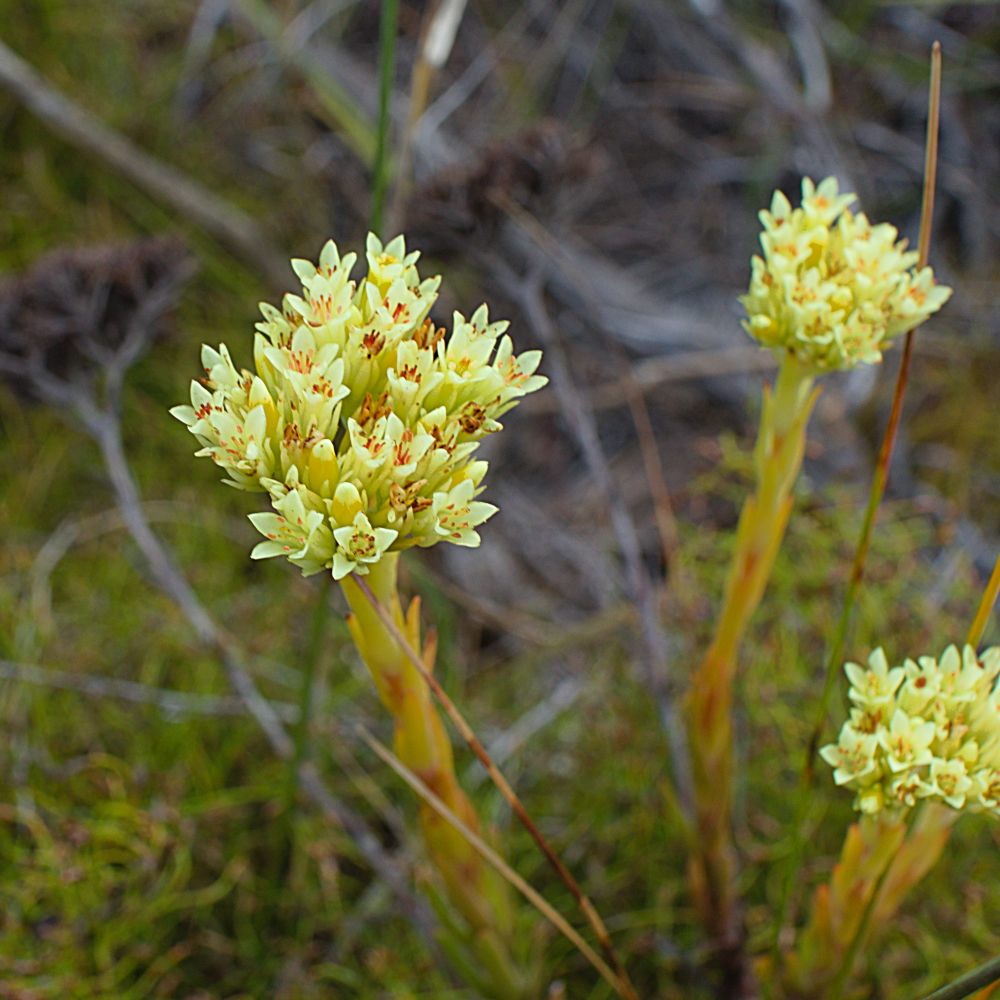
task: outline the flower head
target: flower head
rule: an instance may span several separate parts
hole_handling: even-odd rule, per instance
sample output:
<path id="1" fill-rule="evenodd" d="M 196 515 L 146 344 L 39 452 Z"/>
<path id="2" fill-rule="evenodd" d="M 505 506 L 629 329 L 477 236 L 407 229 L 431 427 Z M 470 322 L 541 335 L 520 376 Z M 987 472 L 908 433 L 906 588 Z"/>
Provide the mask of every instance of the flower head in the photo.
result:
<path id="1" fill-rule="evenodd" d="M 740 299 L 748 315 L 743 328 L 764 347 L 794 354 L 800 362 L 819 371 L 851 369 L 862 363 L 877 363 L 892 340 L 922 323 L 948 300 L 952 289 L 936 284 L 930 267 L 918 268 L 918 253 L 909 250 L 892 225 L 871 223 L 866 216 L 848 208 L 856 199 L 853 194 L 841 194 L 836 180 L 829 177 L 816 186 L 807 178 L 802 181 L 802 203 L 794 209 L 784 194 L 775 191 L 769 211 L 759 213 L 763 229 L 760 239 L 763 255 L 754 255 L 749 292 Z"/>
<path id="2" fill-rule="evenodd" d="M 342 255 L 332 240 L 324 246 L 318 263 L 292 260 L 302 293 L 285 295 L 280 309 L 263 303 L 253 350 L 254 370 L 238 369 L 225 345 L 202 348 L 203 378 L 191 385 L 191 404 L 171 410 L 201 443 L 198 455 L 209 457 L 226 472 L 226 482 L 240 489 L 268 493 L 273 512 L 251 515 L 251 521 L 266 538 L 252 551 L 255 559 L 284 555 L 308 574 L 328 569 L 337 580 L 349 573 L 363 574 L 387 552 L 445 541 L 467 546 L 480 544 L 476 528 L 497 510 L 477 499 L 488 464 L 473 457 L 483 436 L 502 429 L 499 418 L 527 394 L 541 388 L 547 380 L 536 373 L 542 355 L 538 350 L 515 355 L 505 322 L 490 322 L 485 304 L 468 319 L 456 311 L 450 334 L 429 318 L 441 278 L 420 279 L 416 265 L 419 254 L 407 251 L 402 236 L 385 245 L 370 234 L 366 245 L 367 275 L 358 281 L 350 277 L 358 255 Z"/>
<path id="3" fill-rule="evenodd" d="M 821 749 L 820 754 L 834 769 L 835 784 L 852 788 L 856 792 L 855 806 L 863 812 L 911 808 L 918 799 L 934 798 L 956 809 L 970 808 L 1000 813 L 1000 647 L 992 647 L 980 655 L 968 644 L 962 650 L 950 645 L 939 658 L 924 656 L 891 669 L 881 648 L 870 655 L 867 670 L 856 664 L 846 664 L 853 709 L 836 742 Z"/>

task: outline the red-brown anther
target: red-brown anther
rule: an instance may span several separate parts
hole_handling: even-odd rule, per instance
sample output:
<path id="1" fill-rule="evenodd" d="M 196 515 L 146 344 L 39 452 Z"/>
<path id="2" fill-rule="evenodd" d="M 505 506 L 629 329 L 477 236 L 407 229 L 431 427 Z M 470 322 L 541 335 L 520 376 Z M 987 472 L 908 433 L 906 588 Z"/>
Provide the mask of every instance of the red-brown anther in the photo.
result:
<path id="1" fill-rule="evenodd" d="M 319 317 L 318 320 L 309 319 L 309 325 L 315 327 L 321 326 L 329 319 L 332 312 L 333 302 L 332 296 L 328 295 L 320 295 L 314 298 L 310 298 L 310 303 L 315 314 Z"/>
<path id="2" fill-rule="evenodd" d="M 385 441 L 374 436 L 369 436 L 362 446 L 374 457 L 376 456 L 381 452 L 385 445 Z"/>
<path id="3" fill-rule="evenodd" d="M 384 334 L 376 331 L 370 331 L 362 337 L 362 346 L 367 354 L 369 359 L 372 360 L 381 352 L 385 345 L 386 341 Z"/>
<path id="4" fill-rule="evenodd" d="M 413 433 L 411 428 L 405 428 L 402 434 L 399 443 L 394 446 L 394 465 L 407 465 L 411 460 L 411 451 L 409 447 L 413 440 Z"/>
<path id="5" fill-rule="evenodd" d="M 313 352 L 306 350 L 301 351 L 288 351 L 288 366 L 290 370 L 304 374 L 311 372 L 313 357 Z"/>
<path id="6" fill-rule="evenodd" d="M 357 422 L 363 429 L 367 429 L 382 417 L 388 415 L 392 409 L 387 405 L 388 397 L 388 390 L 385 390 L 375 401 L 368 392 L 364 398 L 355 418 Z"/>
<path id="7" fill-rule="evenodd" d="M 874 734 L 877 730 L 882 721 L 883 713 L 881 709 L 876 709 L 862 715 L 856 727 L 858 731 L 867 734 Z"/>
<path id="8" fill-rule="evenodd" d="M 311 387 L 311 391 L 316 394 L 325 396 L 327 398 L 332 398 L 334 394 L 334 389 L 332 384 L 328 379 L 322 378 L 314 382 Z"/>
<path id="9" fill-rule="evenodd" d="M 363 532 L 359 529 L 352 535 L 350 548 L 351 554 L 361 558 L 374 554 L 376 549 L 374 536 Z"/>
<path id="10" fill-rule="evenodd" d="M 366 393 L 359 408 L 355 418 L 360 426 L 364 427 L 371 420 L 371 416 L 374 408 L 374 402 L 370 393 Z"/>
<path id="11" fill-rule="evenodd" d="M 286 447 L 290 449 L 294 449 L 302 447 L 303 443 L 301 434 L 297 425 L 289 423 L 285 426 L 283 434 L 283 440 Z"/>
<path id="12" fill-rule="evenodd" d="M 414 334 L 413 339 L 419 348 L 433 350 L 436 345 L 444 339 L 446 331 L 443 327 L 439 327 L 435 328 L 429 317 Z"/>
<path id="13" fill-rule="evenodd" d="M 401 368 L 399 372 L 399 377 L 405 380 L 418 383 L 422 380 L 416 365 L 406 365 Z"/>
<path id="14" fill-rule="evenodd" d="M 412 338 L 420 349 L 426 349 L 431 335 L 433 331 L 433 323 L 428 317 L 414 333 Z"/>
<path id="15" fill-rule="evenodd" d="M 458 417 L 459 424 L 463 431 L 469 434 L 473 434 L 481 428 L 486 419 L 486 411 L 482 406 L 470 401 L 463 408 Z"/>
<path id="16" fill-rule="evenodd" d="M 444 429 L 440 425 L 436 425 L 428 429 L 435 443 L 435 446 L 450 453 L 454 450 L 457 434 L 457 430 L 452 432 L 449 438 L 446 438 Z"/>
<path id="17" fill-rule="evenodd" d="M 990 783 L 985 789 L 983 797 L 994 802 L 1000 802 L 1000 771 L 995 771 Z"/>

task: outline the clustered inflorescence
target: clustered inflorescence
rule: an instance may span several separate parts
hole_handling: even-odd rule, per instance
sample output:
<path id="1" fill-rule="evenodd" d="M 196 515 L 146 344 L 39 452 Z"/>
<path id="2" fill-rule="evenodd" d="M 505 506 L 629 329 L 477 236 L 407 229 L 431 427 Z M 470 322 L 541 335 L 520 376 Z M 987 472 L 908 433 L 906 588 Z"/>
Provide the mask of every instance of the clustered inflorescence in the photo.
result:
<path id="1" fill-rule="evenodd" d="M 856 790 L 855 806 L 864 813 L 875 813 L 885 809 L 905 810 L 921 799 L 937 799 L 956 809 L 981 809 L 1000 815 L 1000 647 L 993 647 L 978 656 L 968 644 L 961 652 L 952 645 L 937 659 L 928 655 L 890 668 L 881 648 L 871 654 L 867 670 L 854 662 L 845 665 L 853 707 L 836 743 L 822 748 L 821 755 L 833 768 L 836 783 Z"/>
<path id="2" fill-rule="evenodd" d="M 946 302 L 952 289 L 935 283 L 931 267 L 917 269 L 918 257 L 890 224 L 872 225 L 864 214 L 852 212 L 848 207 L 856 199 L 854 194 L 840 194 L 836 179 L 828 178 L 816 187 L 808 177 L 802 181 L 802 205 L 793 209 L 783 192 L 774 192 L 770 211 L 760 211 L 762 256 L 753 256 L 749 293 L 740 299 L 748 315 L 743 328 L 764 347 L 794 354 L 800 362 L 819 371 L 851 369 L 862 363 L 877 363 L 889 341 L 918 326 Z"/>
<path id="3" fill-rule="evenodd" d="M 497 510 L 477 499 L 488 463 L 472 459 L 482 437 L 501 428 L 497 418 L 547 381 L 535 373 L 542 354 L 538 350 L 515 355 L 504 322 L 490 323 L 485 304 L 468 319 L 455 312 L 451 335 L 429 318 L 441 278 L 419 279 L 416 253 L 407 254 L 402 236 L 385 245 L 369 234 L 366 278 L 351 280 L 356 254 L 341 256 L 332 240 L 323 247 L 318 266 L 301 259 L 291 263 L 302 284 L 302 295 L 285 295 L 281 311 L 264 303 L 254 347 L 255 372 L 236 369 L 225 346 L 203 348 L 204 380 L 191 382 L 191 404 L 171 410 L 205 446 L 196 454 L 213 458 L 237 488 L 269 493 L 273 511 L 249 516 L 266 540 L 254 547 L 253 558 L 285 556 L 307 574 L 329 569 L 336 580 L 352 572 L 362 574 L 386 552 L 445 541 L 467 546 L 480 544 L 476 528 Z"/>

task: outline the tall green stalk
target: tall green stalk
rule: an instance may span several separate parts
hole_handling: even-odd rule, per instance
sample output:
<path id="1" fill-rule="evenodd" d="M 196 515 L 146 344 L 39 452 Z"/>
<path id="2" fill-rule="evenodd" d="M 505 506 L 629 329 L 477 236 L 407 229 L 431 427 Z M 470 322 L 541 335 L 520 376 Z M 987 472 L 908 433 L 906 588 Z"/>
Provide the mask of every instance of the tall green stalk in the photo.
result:
<path id="1" fill-rule="evenodd" d="M 930 994 L 923 1000 L 962 1000 L 977 991 L 1000 981 L 1000 955 Z"/>
<path id="2" fill-rule="evenodd" d="M 300 770 L 308 755 L 309 729 L 317 669 L 322 657 L 322 646 L 329 615 L 328 601 L 329 585 L 321 585 L 317 591 L 306 644 L 300 667 L 298 702 L 298 712 L 292 735 L 293 751 L 288 761 L 280 813 L 277 824 L 279 849 L 277 855 L 275 885 L 276 899 L 280 897 L 283 885 L 292 867 L 295 853 L 295 831 L 296 803 L 300 782 Z"/>
<path id="3" fill-rule="evenodd" d="M 389 179 L 389 157 L 391 118 L 391 97 L 395 64 L 395 47 L 398 19 L 398 0 L 383 0 L 381 8 L 379 42 L 379 101 L 376 148 L 373 170 L 371 218 L 370 227 L 372 232 L 381 237 L 385 202 Z"/>
<path id="4" fill-rule="evenodd" d="M 292 735 L 293 743 L 293 753 L 288 765 L 284 807 L 286 811 L 292 811 L 299 784 L 299 771 L 307 756 L 309 728 L 317 668 L 321 658 L 322 648 L 329 615 L 329 584 L 324 580 L 318 588 L 310 624 L 306 648 L 301 667 L 296 721 Z"/>

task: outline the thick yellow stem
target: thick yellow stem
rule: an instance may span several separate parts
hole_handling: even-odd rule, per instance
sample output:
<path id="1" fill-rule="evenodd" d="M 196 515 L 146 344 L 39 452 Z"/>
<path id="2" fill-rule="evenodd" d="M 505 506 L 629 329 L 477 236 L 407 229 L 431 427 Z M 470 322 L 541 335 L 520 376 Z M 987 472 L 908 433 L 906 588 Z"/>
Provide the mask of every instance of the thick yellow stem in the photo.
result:
<path id="1" fill-rule="evenodd" d="M 815 374 L 790 355 L 784 356 L 773 391 L 765 388 L 760 427 L 755 452 L 756 490 L 746 501 L 738 524 L 735 549 L 712 642 L 693 678 L 688 707 L 689 728 L 695 784 L 699 852 L 692 862 L 692 885 L 707 928 L 724 945 L 734 945 L 734 859 L 730 833 L 732 693 L 739 649 L 750 620 L 761 599 L 785 531 L 792 503 L 791 493 L 803 459 L 807 422 L 817 395 L 813 388 Z"/>
<path id="2" fill-rule="evenodd" d="M 478 833 L 479 823 L 475 811 L 456 780 L 452 746 L 426 683 L 377 614 L 373 606 L 350 576 L 340 582 L 351 609 L 348 625 L 356 645 L 371 674 L 380 698 L 395 720 L 394 747 L 396 755 L 470 828 Z M 421 802 L 420 823 L 428 853 L 442 877 L 449 899 L 469 925 L 480 957 L 495 980 L 503 980 L 497 996 L 516 997 L 523 994 L 509 952 L 512 916 L 506 885 L 456 829 L 441 818 L 434 809 Z M 381 605 L 388 609 L 414 649 L 421 650 L 428 671 L 433 668 L 434 643 L 420 647 L 419 605 L 415 599 L 408 614 L 403 613 L 397 590 L 398 554 L 389 553 L 372 567 L 366 581 Z"/>

